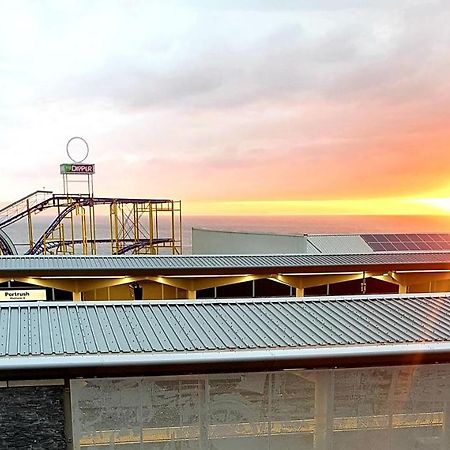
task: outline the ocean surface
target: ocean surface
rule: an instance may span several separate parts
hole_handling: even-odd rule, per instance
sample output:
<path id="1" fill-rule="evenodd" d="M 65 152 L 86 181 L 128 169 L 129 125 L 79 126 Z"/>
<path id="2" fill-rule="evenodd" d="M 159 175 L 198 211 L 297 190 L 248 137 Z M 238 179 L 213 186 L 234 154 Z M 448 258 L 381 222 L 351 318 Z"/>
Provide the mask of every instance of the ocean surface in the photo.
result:
<path id="1" fill-rule="evenodd" d="M 440 233 L 450 233 L 450 216 L 382 216 L 320 215 L 272 216 L 267 215 L 263 216 L 183 216 L 183 253 L 191 253 L 191 228 L 200 228 L 233 231 L 247 231 L 289 234 L 316 233 L 320 234 L 335 233 Z M 23 253 L 28 238 L 26 221 L 22 221 L 3 229 Z M 97 238 L 109 238 L 110 229 L 108 217 L 100 216 L 97 220 Z M 49 218 L 35 217 L 34 222 L 34 239 L 36 240 L 45 229 L 49 222 Z M 162 221 L 160 236 L 167 236 L 167 225 Z M 109 253 L 109 246 L 104 246 L 99 249 L 99 253 Z"/>

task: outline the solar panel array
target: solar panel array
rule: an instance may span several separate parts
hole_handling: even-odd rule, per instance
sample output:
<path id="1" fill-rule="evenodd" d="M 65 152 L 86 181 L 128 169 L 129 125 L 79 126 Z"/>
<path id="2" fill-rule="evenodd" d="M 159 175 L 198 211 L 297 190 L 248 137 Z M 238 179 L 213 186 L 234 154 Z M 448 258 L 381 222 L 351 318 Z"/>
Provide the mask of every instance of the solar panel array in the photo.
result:
<path id="1" fill-rule="evenodd" d="M 450 250 L 450 234 L 422 234 L 365 234 L 361 235 L 365 242 L 371 247 L 373 251 L 378 252 L 407 251 L 435 251 Z"/>

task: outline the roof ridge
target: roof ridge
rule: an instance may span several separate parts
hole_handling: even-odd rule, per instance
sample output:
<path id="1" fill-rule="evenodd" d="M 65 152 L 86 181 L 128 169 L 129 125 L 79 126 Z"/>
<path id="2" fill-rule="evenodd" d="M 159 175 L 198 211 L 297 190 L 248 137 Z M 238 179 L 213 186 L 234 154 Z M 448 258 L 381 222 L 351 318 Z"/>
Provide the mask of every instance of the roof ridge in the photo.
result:
<path id="1" fill-rule="evenodd" d="M 100 306 L 136 306 L 140 305 L 157 306 L 178 306 L 182 305 L 191 306 L 210 304 L 212 305 L 233 304 L 246 304 L 289 303 L 316 303 L 335 302 L 376 301 L 398 301 L 412 299 L 424 300 L 432 298 L 441 298 L 450 299 L 450 292 L 440 292 L 436 293 L 417 293 L 395 294 L 372 294 L 350 295 L 319 296 L 297 297 L 270 297 L 211 299 L 209 298 L 192 300 L 187 299 L 125 300 L 73 301 L 62 300 L 56 301 L 22 301 L 0 302 L 0 308 L 21 307 L 45 307 L 66 306 L 71 307 Z"/>

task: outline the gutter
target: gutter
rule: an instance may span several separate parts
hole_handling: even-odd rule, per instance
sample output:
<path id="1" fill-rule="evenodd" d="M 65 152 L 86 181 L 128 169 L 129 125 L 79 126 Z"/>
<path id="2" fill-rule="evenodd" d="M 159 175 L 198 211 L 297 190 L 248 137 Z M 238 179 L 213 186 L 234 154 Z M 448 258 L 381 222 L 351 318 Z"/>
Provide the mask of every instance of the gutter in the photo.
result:
<path id="1" fill-rule="evenodd" d="M 343 366 L 355 361 L 367 361 L 366 365 L 373 365 L 373 359 L 391 359 L 395 364 L 414 356 L 416 364 L 421 360 L 416 356 L 422 356 L 427 359 L 445 355 L 450 358 L 450 341 L 439 343 L 384 344 L 376 345 L 366 345 L 335 347 L 324 347 L 285 349 L 241 350 L 177 352 L 134 354 L 110 354 L 55 356 L 28 356 L 0 357 L 0 371 L 27 370 L 75 369 L 88 368 L 143 367 L 166 368 L 185 365 L 194 366 L 220 365 L 225 364 L 232 366 L 247 364 L 262 363 L 272 366 L 285 366 L 291 363 L 297 368 L 309 367 L 315 363 L 326 361 L 322 366 L 331 368 L 339 366 Z"/>

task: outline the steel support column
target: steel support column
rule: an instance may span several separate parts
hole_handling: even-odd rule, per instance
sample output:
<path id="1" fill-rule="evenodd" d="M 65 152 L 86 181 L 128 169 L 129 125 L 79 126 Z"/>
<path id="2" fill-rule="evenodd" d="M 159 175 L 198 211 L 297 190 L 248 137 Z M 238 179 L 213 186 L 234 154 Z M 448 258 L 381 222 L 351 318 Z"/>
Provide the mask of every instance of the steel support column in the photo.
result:
<path id="1" fill-rule="evenodd" d="M 315 381 L 315 421 L 314 444 L 314 450 L 332 450 L 333 446 L 333 423 L 334 401 L 334 375 L 332 371 L 321 371 L 316 374 Z"/>

